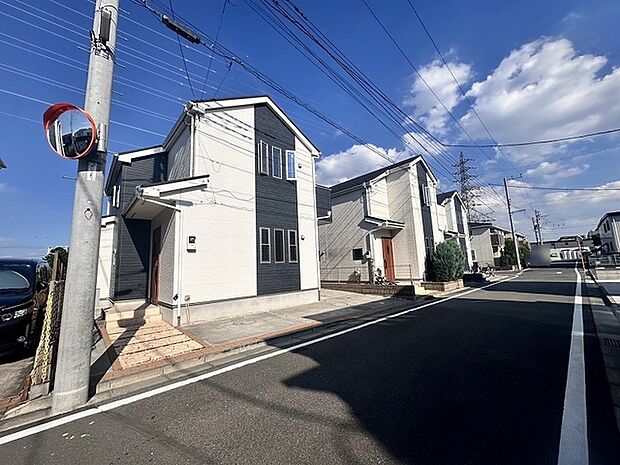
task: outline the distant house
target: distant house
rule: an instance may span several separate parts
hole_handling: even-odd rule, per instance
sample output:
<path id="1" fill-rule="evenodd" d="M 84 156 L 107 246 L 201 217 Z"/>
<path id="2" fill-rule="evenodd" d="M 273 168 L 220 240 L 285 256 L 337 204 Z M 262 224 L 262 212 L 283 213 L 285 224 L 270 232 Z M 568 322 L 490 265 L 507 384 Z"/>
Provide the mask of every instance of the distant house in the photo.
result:
<path id="1" fill-rule="evenodd" d="M 98 282 L 100 295 L 114 302 L 132 300 L 158 305 L 165 321 L 181 324 L 318 301 L 319 279 L 315 171 L 315 161 L 320 152 L 268 96 L 192 101 L 187 104 L 162 145 L 119 154 L 113 160 L 105 191 L 109 199 L 109 216 L 103 218 Z"/>
<path id="2" fill-rule="evenodd" d="M 493 224 L 489 222 L 470 222 L 469 226 L 471 242 L 471 251 L 472 261 L 477 262 L 480 267 L 487 265 L 499 266 L 501 257 L 505 247 L 506 238 L 512 238 L 510 230 Z M 521 234 L 517 233 L 517 237 L 519 244 L 525 244 L 525 236 Z"/>
<path id="3" fill-rule="evenodd" d="M 612 253 L 616 253 L 620 252 L 620 211 L 614 211 L 603 214 L 603 216 L 599 221 L 595 230 L 595 234 L 600 242 L 601 247 L 603 252 Z"/>
<path id="4" fill-rule="evenodd" d="M 444 241 L 453 241 L 458 244 L 467 260 L 467 268 L 471 268 L 473 262 L 471 250 L 472 252 L 466 209 L 460 196 L 457 191 L 451 191 L 437 194 L 438 212 L 439 228 L 442 232 Z"/>
<path id="5" fill-rule="evenodd" d="M 570 236 L 562 236 L 556 240 L 552 241 L 544 241 L 543 245 L 549 245 L 549 254 L 551 262 L 560 261 L 581 259 L 582 253 L 593 249 L 593 239 L 587 236 L 575 235 Z"/>
<path id="6" fill-rule="evenodd" d="M 370 281 L 377 267 L 388 279 L 395 281 L 422 280 L 426 278 L 428 259 L 433 252 L 435 244 L 444 240 L 444 231 L 440 230 L 438 218 L 438 207 L 436 191 L 437 180 L 422 156 L 416 156 L 357 177 L 331 187 L 331 212 L 319 221 L 319 240 L 321 279 L 328 281 L 344 280 L 353 281 Z"/>

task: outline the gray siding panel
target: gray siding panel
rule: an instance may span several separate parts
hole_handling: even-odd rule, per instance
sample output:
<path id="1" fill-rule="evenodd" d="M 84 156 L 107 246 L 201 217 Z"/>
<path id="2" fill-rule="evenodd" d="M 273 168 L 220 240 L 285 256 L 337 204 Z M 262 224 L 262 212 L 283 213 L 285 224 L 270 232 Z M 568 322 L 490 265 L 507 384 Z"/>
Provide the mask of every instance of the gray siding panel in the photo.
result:
<path id="1" fill-rule="evenodd" d="M 316 203 L 317 217 L 324 217 L 328 215 L 331 210 L 331 189 L 324 187 L 320 186 L 316 186 Z"/>
<path id="2" fill-rule="evenodd" d="M 148 277 L 150 262 L 150 221 L 140 220 L 127 220 L 120 215 L 135 195 L 136 187 L 143 184 L 165 181 L 167 176 L 167 153 L 161 153 L 134 160 L 131 164 L 123 164 L 116 183 L 121 189 L 120 208 L 114 208 L 109 212 L 117 216 L 118 231 L 115 240 L 115 251 L 111 284 L 111 294 L 114 300 L 141 299 L 148 297 Z"/>
<path id="3" fill-rule="evenodd" d="M 288 263 L 288 239 L 286 235 L 287 230 L 298 230 L 298 218 L 296 181 L 286 181 L 286 173 L 285 150 L 295 150 L 295 137 L 293 133 L 275 114 L 268 106 L 263 104 L 255 106 L 256 168 L 256 193 L 257 291 L 258 295 L 265 294 L 301 290 L 299 263 Z M 282 149 L 282 167 L 283 179 L 274 178 L 270 175 L 260 174 L 258 152 L 258 145 L 261 140 L 269 144 L 269 154 L 273 145 Z M 261 227 L 270 228 L 271 242 L 271 263 L 260 263 L 260 240 L 259 231 Z M 274 263 L 275 250 L 274 241 L 274 228 L 285 230 L 285 263 Z"/>
<path id="4" fill-rule="evenodd" d="M 117 262 L 114 300 L 138 299 L 147 298 L 150 240 L 150 221 L 121 218 L 119 233 L 119 245 L 117 253 Z"/>

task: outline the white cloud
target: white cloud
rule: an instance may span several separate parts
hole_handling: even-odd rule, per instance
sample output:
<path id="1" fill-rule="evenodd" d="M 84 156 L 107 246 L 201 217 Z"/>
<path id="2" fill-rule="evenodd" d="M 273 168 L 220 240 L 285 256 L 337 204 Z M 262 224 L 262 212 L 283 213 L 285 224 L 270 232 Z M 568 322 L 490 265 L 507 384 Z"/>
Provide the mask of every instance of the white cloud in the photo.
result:
<path id="1" fill-rule="evenodd" d="M 589 168 L 589 164 L 583 164 L 579 166 L 567 167 L 560 166 L 560 163 L 543 161 L 536 167 L 525 171 L 524 175 L 530 177 L 535 177 L 543 179 L 546 182 L 552 184 L 557 180 L 564 180 L 564 179 L 580 175 L 587 171 Z"/>
<path id="2" fill-rule="evenodd" d="M 319 183 L 327 186 L 343 182 L 357 176 L 390 164 L 391 162 L 379 155 L 375 151 L 382 153 L 385 156 L 392 160 L 403 159 L 403 157 L 408 156 L 408 151 L 394 148 L 385 149 L 371 144 L 368 146 L 357 144 L 345 150 L 325 157 L 320 158 L 316 166 L 317 179 Z"/>
<path id="3" fill-rule="evenodd" d="M 504 58 L 496 69 L 482 81 L 474 83 L 468 92 L 468 96 L 475 99 L 474 107 L 498 142 L 509 142 L 542 139 L 588 132 L 616 127 L 620 117 L 620 99 L 609 98 L 620 93 L 620 68 L 614 68 L 606 74 L 600 75 L 607 62 L 607 57 L 588 54 L 578 54 L 569 40 L 563 38 L 555 39 L 544 38 L 526 44 L 511 52 L 508 57 Z M 510 152 L 516 161 L 541 161 L 559 147 L 546 146 L 503 150 Z M 486 133 L 471 110 L 461 118 L 461 122 L 472 136 L 486 137 Z"/>
<path id="4" fill-rule="evenodd" d="M 423 81 L 418 75 L 414 75 L 409 95 L 403 100 L 406 105 L 413 107 L 412 117 L 421 123 L 432 133 L 438 135 L 443 135 L 448 132 L 448 110 L 452 111 L 462 99 L 460 92 L 448 70 L 441 61 L 437 60 L 418 69 Z M 471 81 L 472 71 L 470 65 L 462 63 L 454 62 L 449 64 L 450 68 L 458 81 L 463 85 Z M 441 105 L 437 99 L 429 90 L 424 81 L 428 84 L 443 103 L 446 108 Z"/>

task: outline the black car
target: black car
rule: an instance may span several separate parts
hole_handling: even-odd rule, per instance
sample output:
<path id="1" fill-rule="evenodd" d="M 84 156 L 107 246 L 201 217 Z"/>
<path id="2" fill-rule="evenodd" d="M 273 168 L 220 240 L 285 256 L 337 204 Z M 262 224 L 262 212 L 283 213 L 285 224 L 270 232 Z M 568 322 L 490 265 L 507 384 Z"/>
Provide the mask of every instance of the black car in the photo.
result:
<path id="1" fill-rule="evenodd" d="M 39 260 L 0 258 L 0 354 L 14 350 L 31 348 L 36 339 L 47 300 L 50 271 L 46 263 Z"/>

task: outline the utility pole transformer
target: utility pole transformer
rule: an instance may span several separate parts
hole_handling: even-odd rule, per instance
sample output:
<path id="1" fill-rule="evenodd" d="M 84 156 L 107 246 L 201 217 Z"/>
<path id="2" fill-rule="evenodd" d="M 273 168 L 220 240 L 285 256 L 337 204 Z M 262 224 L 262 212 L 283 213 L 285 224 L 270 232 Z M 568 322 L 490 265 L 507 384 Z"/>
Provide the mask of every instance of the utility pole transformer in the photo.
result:
<path id="1" fill-rule="evenodd" d="M 519 252 L 518 243 L 514 227 L 512 211 L 511 206 L 511 202 L 509 196 L 507 182 L 506 178 L 504 178 L 504 183 L 506 199 L 507 203 L 508 213 L 513 241 L 515 248 L 516 257 L 517 265 L 517 270 L 521 270 L 520 256 Z"/>
<path id="2" fill-rule="evenodd" d="M 103 193 L 112 90 L 119 5 L 119 0 L 97 0 L 95 6 L 85 104 L 84 109 L 94 118 L 100 138 L 90 154 L 79 160 L 73 210 L 70 249 L 65 287 L 52 408 L 54 414 L 70 411 L 85 404 L 88 399 L 94 310 L 95 300 Z"/>

